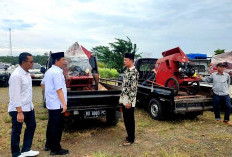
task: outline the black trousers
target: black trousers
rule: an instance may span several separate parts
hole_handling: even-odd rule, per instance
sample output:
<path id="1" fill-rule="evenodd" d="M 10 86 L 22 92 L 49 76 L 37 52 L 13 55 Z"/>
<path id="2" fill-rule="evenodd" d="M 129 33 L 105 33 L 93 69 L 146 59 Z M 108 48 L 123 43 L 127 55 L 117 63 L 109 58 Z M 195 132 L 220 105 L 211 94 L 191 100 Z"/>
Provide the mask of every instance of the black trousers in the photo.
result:
<path id="1" fill-rule="evenodd" d="M 20 144 L 20 136 L 22 128 L 23 123 L 18 122 L 17 119 L 17 112 L 15 111 L 9 112 L 10 117 L 11 115 L 12 123 L 11 141 L 11 147 L 12 157 L 16 157 L 20 155 L 21 153 L 21 152 L 25 152 L 30 151 L 33 139 L 36 126 L 36 123 L 34 110 L 27 112 L 23 112 L 24 116 L 24 121 L 26 125 L 25 131 L 24 133 L 24 137 L 22 149 L 20 153 L 19 142 Z"/>
<path id="2" fill-rule="evenodd" d="M 134 143 L 135 137 L 135 126 L 134 111 L 134 107 L 128 108 L 130 109 L 125 108 L 124 104 L 122 108 L 123 110 L 123 114 L 124 122 L 127 133 L 127 141 L 133 143 Z"/>
<path id="3" fill-rule="evenodd" d="M 61 148 L 60 142 L 61 140 L 63 128 L 64 116 L 64 114 L 60 112 L 62 112 L 62 109 L 59 109 L 55 110 L 48 110 L 49 112 L 49 117 L 47 126 L 46 137 L 46 142 L 45 147 L 50 148 L 52 152 L 59 151 Z"/>

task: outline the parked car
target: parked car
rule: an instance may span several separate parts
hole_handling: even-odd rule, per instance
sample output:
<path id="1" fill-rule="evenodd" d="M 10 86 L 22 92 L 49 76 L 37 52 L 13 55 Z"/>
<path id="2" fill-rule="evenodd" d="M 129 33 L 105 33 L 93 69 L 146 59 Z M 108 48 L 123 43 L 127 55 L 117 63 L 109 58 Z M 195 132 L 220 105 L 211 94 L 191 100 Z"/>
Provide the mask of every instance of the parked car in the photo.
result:
<path id="1" fill-rule="evenodd" d="M 34 63 L 33 68 L 34 69 L 29 69 L 30 74 L 31 72 L 32 83 L 35 85 L 40 85 L 42 79 L 44 74 L 40 72 L 42 71 L 40 71 L 41 69 L 41 65 L 37 63 Z"/>
<path id="2" fill-rule="evenodd" d="M 7 65 L 3 64 L 5 63 L 0 63 L 0 85 L 6 87 L 8 86 L 9 77 L 10 75 L 7 71 Z"/>

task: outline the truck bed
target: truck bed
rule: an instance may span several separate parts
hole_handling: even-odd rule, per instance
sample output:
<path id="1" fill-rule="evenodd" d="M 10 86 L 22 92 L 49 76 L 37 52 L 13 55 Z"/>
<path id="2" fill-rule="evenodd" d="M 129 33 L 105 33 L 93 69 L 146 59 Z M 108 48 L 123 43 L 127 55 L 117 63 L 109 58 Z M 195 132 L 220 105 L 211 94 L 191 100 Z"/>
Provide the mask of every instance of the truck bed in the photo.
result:
<path id="1" fill-rule="evenodd" d="M 139 83 L 138 90 L 138 95 L 140 100 L 146 100 L 145 96 L 148 100 L 151 94 L 153 98 L 157 98 L 164 101 L 172 106 L 169 107 L 173 109 L 175 113 L 180 113 L 195 112 L 209 110 L 213 109 L 213 101 L 209 91 L 209 87 L 202 87 L 197 95 L 189 95 L 185 92 L 180 91 L 179 90 L 178 95 L 174 95 L 174 91 L 171 89 L 165 87 L 157 86 L 152 86 L 154 87 L 148 86 L 144 86 L 140 84 Z"/>
<path id="2" fill-rule="evenodd" d="M 95 109 L 101 108 L 102 109 L 114 108 L 118 106 L 118 103 L 120 95 L 121 92 L 119 87 L 110 85 L 108 84 L 100 83 L 108 90 L 104 90 L 86 91 L 68 91 L 67 95 L 68 99 L 68 109 L 66 110 L 70 111 L 78 109 L 78 110 Z"/>

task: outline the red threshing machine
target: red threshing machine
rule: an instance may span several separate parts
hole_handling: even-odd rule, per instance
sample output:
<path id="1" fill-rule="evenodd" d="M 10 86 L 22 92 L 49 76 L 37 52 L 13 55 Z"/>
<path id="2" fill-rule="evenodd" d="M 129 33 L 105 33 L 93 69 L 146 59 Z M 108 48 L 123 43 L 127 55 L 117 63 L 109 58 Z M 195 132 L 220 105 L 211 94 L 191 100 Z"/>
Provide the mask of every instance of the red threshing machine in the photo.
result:
<path id="1" fill-rule="evenodd" d="M 198 93 L 199 86 L 199 82 L 197 78 L 192 76 L 195 74 L 194 64 L 190 63 L 188 58 L 182 50 L 178 47 L 174 48 L 166 51 L 162 53 L 163 57 L 163 58 L 158 59 L 155 65 L 156 75 L 156 84 L 160 85 L 174 89 L 176 96 L 179 90 L 180 89 L 184 89 L 189 95 L 193 95 Z"/>
<path id="2" fill-rule="evenodd" d="M 67 67 L 64 71 L 66 77 L 66 81 L 67 87 L 72 89 L 79 90 L 98 90 L 99 75 L 98 74 L 97 61 L 96 57 L 89 51 L 82 46 L 76 42 L 65 52 L 65 56 L 67 60 Z"/>

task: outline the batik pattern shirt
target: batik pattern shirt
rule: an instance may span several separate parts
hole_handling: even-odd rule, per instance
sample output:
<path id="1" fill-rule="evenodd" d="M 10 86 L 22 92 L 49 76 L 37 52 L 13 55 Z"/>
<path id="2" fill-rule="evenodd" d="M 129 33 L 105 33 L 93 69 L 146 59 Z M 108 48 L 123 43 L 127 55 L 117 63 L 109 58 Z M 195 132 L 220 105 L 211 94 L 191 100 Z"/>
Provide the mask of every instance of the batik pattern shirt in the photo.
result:
<path id="1" fill-rule="evenodd" d="M 124 74 L 123 78 L 122 91 L 120 97 L 119 103 L 123 104 L 124 105 L 129 104 L 133 107 L 135 107 L 136 101 L 137 90 L 139 74 L 137 70 L 136 70 L 134 66 L 131 68 L 127 68 Z"/>

